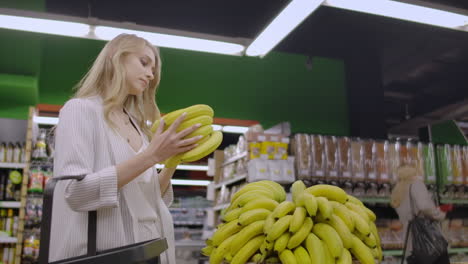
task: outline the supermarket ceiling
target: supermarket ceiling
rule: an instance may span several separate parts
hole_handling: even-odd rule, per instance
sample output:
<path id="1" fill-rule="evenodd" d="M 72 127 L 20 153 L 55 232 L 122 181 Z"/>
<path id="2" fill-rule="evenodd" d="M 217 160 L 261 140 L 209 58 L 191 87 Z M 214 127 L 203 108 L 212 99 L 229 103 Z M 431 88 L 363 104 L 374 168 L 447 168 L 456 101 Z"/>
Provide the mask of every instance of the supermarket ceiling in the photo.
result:
<path id="1" fill-rule="evenodd" d="M 311 56 L 324 56 L 345 59 L 350 53 L 366 55 L 371 49 L 379 54 L 382 73 L 382 87 L 385 97 L 385 117 L 388 129 L 393 127 L 393 133 L 404 133 L 415 127 L 414 119 L 424 117 L 435 121 L 445 118 L 439 114 L 448 112 L 442 110 L 453 109 L 459 102 L 468 97 L 468 33 L 445 29 L 376 16 L 322 6 L 309 17 L 277 46 L 274 50 Z M 133 22 L 138 24 L 232 37 L 253 39 L 290 2 L 285 0 L 223 1 L 216 0 L 186 1 L 173 0 L 169 1 L 143 0 L 126 1 L 122 0 L 46 0 L 47 12 L 84 17 L 92 16 L 101 19 L 122 22 Z M 443 4 L 451 8 L 458 8 L 468 14 L 468 0 L 424 0 L 430 4 Z M 468 117 L 468 112 L 461 111 L 455 118 L 460 119 Z M 409 2 L 414 0 L 400 0 Z"/>

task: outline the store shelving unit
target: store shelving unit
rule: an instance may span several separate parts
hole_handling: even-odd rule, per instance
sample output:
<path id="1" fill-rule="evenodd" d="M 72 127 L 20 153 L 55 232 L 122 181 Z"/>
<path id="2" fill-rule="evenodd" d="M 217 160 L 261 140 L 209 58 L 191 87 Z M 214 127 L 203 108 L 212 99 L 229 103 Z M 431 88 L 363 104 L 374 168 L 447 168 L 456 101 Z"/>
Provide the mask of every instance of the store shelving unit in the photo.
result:
<path id="1" fill-rule="evenodd" d="M 237 176 L 236 176 L 230 179 L 214 185 L 214 188 L 217 189 L 221 188 L 224 184 L 224 186 L 228 186 L 239 182 L 242 181 L 246 180 L 247 176 L 247 174 L 242 174 Z"/>
<path id="2" fill-rule="evenodd" d="M 241 153 L 228 159 L 222 163 L 221 167 L 223 167 L 227 165 L 237 161 L 247 156 L 247 152 L 242 152 L 244 153 Z"/>
<path id="3" fill-rule="evenodd" d="M 0 162 L 0 168 L 15 169 L 22 169 L 26 168 L 27 164 L 28 163 L 8 163 Z"/>

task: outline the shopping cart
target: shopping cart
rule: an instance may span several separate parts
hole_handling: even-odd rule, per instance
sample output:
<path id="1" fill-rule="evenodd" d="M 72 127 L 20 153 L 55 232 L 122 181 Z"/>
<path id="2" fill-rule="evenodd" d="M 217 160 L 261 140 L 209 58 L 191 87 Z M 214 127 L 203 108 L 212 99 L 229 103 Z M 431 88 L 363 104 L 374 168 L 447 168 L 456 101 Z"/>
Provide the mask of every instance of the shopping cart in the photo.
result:
<path id="1" fill-rule="evenodd" d="M 167 242 L 165 238 L 160 238 L 125 246 L 98 252 L 96 250 L 97 211 L 92 211 L 88 213 L 88 239 L 87 254 L 80 256 L 48 263 L 49 255 L 50 238 L 54 189 L 58 181 L 71 179 L 81 181 L 86 175 L 74 176 L 52 177 L 47 183 L 44 191 L 43 206 L 43 217 L 41 225 L 39 264 L 114 264 L 118 263 L 133 264 L 159 264 L 160 260 L 159 256 L 168 248 Z"/>

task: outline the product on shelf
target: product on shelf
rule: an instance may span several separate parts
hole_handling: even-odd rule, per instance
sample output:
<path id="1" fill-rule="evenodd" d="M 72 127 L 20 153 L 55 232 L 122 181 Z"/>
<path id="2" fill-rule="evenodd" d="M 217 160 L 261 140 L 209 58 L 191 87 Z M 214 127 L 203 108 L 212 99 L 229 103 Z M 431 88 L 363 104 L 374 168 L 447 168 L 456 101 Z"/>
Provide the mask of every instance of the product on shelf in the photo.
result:
<path id="1" fill-rule="evenodd" d="M 324 138 L 325 144 L 325 151 L 326 163 L 325 170 L 327 175 L 330 179 L 331 180 L 338 180 L 339 174 L 339 160 L 338 149 L 337 144 L 338 146 L 337 138 L 334 136 L 327 136 Z"/>
<path id="2" fill-rule="evenodd" d="M 312 175 L 317 177 L 321 179 L 325 179 L 326 177 L 325 173 L 326 165 L 325 167 L 326 158 L 324 148 L 324 139 L 322 135 L 311 135 L 311 144 L 312 152 L 311 150 L 312 160 L 312 172 L 311 170 Z"/>
<path id="3" fill-rule="evenodd" d="M 351 155 L 351 142 L 350 138 L 346 137 L 342 137 L 338 139 L 339 159 L 339 164 L 340 168 L 339 170 L 341 175 L 340 175 L 343 180 L 347 180 L 351 179 L 352 168 Z"/>
<path id="4" fill-rule="evenodd" d="M 293 151 L 296 159 L 296 163 L 298 175 L 298 179 L 308 180 L 311 174 L 311 142 L 310 137 L 306 134 L 296 134 L 294 137 L 294 146 Z"/>
<path id="5" fill-rule="evenodd" d="M 298 259 L 297 263 L 304 263 L 312 257 L 321 259 L 326 258 L 334 259 L 352 256 L 362 263 L 375 263 L 382 260 L 381 240 L 376 225 L 376 216 L 371 210 L 364 206 L 362 202 L 336 186 L 323 184 L 308 187 L 301 181 L 294 182 L 291 187 L 291 200 L 287 200 L 286 192 L 282 186 L 272 181 L 259 181 L 245 185 L 232 196 L 229 206 L 222 214 L 224 221 L 207 241 L 206 247 L 201 252 L 210 258 L 210 263 L 222 263 L 225 259 L 231 263 L 246 263 L 250 261 L 256 261 L 260 263 L 268 258 L 274 257 L 280 259 L 282 263 L 288 263 L 287 259 Z"/>
<path id="6" fill-rule="evenodd" d="M 38 261 L 39 254 L 40 238 L 40 232 L 39 228 L 34 228 L 30 230 L 27 230 L 25 233 L 23 245 L 22 259 L 22 263 L 34 263 Z"/>

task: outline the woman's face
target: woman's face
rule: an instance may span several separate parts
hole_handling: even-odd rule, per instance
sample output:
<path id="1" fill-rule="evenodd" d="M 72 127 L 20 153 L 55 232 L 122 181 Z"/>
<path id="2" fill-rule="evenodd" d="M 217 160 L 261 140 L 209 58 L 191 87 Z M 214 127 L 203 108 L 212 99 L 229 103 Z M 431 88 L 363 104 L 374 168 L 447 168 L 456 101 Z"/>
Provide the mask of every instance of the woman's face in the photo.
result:
<path id="1" fill-rule="evenodd" d="M 148 88 L 150 81 L 154 78 L 155 64 L 155 56 L 151 48 L 145 46 L 142 50 L 135 52 L 130 53 L 124 57 L 124 63 L 126 74 L 128 95 L 140 95 Z"/>

